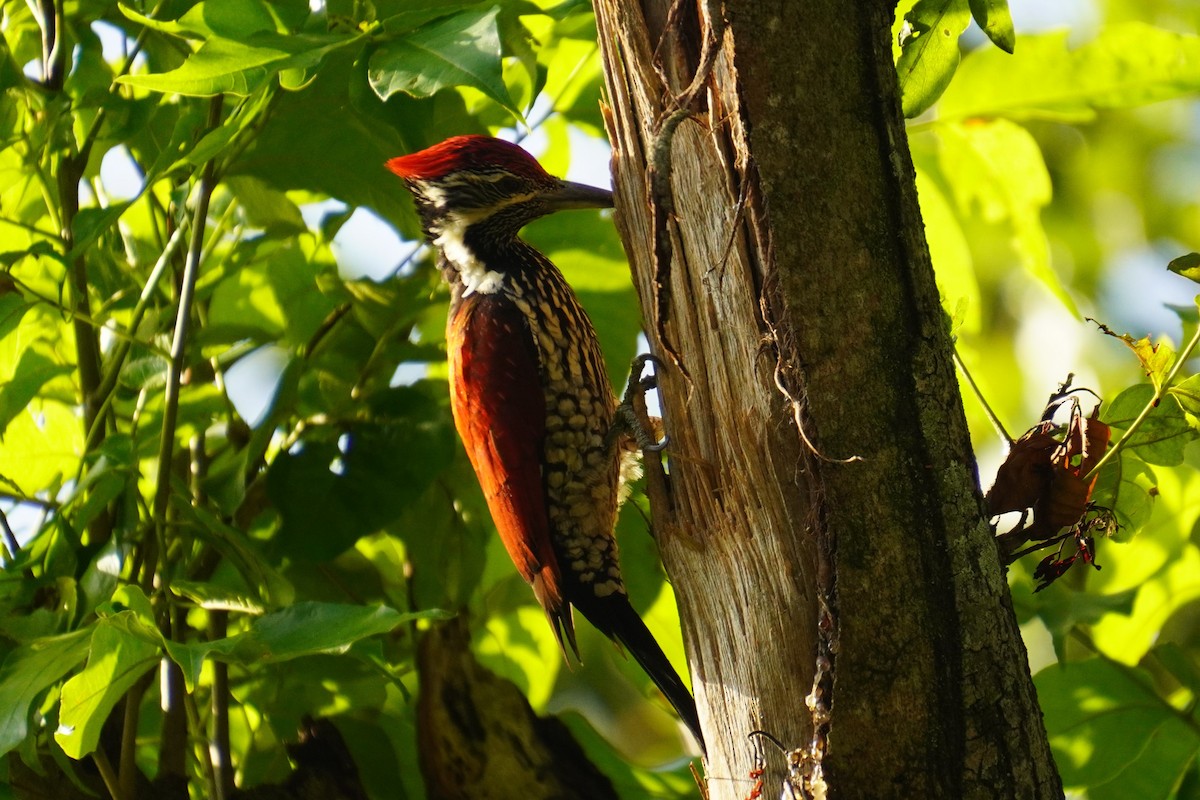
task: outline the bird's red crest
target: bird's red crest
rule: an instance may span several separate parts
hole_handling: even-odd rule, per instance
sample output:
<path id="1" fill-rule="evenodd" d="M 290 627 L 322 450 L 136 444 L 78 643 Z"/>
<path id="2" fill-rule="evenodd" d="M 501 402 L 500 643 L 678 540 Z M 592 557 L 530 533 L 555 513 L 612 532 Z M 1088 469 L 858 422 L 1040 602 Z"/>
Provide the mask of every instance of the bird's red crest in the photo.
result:
<path id="1" fill-rule="evenodd" d="M 501 167 L 513 173 L 537 180 L 549 180 L 549 176 L 535 159 L 517 145 L 500 139 L 478 135 L 463 135 L 453 137 L 419 152 L 391 159 L 386 162 L 388 169 L 403 178 L 410 180 L 437 180 L 451 173 L 463 170 L 478 171 L 484 168 Z"/>

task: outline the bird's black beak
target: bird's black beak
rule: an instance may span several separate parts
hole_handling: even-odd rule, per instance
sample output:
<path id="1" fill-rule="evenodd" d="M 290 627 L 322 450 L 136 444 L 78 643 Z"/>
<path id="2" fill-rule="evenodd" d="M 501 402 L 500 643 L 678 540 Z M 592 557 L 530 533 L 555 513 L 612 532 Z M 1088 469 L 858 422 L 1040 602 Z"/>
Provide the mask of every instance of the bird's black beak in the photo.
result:
<path id="1" fill-rule="evenodd" d="M 613 208 L 613 196 L 611 191 L 578 183 L 563 181 L 559 181 L 556 187 L 545 192 L 541 197 L 552 210 L 590 208 Z"/>

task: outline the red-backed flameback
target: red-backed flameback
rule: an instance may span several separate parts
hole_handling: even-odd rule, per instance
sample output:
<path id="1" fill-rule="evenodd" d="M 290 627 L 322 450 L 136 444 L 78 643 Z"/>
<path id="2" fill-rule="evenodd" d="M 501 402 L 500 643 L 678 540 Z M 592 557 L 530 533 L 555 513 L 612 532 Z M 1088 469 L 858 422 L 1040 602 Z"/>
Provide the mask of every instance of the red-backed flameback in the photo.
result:
<path id="1" fill-rule="evenodd" d="M 546 257 L 518 237 L 520 229 L 534 219 L 561 209 L 612 207 L 611 192 L 554 178 L 518 145 L 483 136 L 458 136 L 414 154 L 392 159 L 387 165 L 413 193 L 426 235 L 439 252 L 439 265 L 452 290 L 447 335 L 452 413 L 505 548 L 545 611 L 565 656 L 564 638 L 578 659 L 572 612 L 575 607 L 601 632 L 625 645 L 668 699 L 698 740 L 702 742 L 694 699 L 630 604 L 621 576 L 613 531 L 622 494 L 623 470 L 634 455 L 624 445 L 630 434 L 616 428 L 617 403 L 593 325 L 559 270 Z"/>

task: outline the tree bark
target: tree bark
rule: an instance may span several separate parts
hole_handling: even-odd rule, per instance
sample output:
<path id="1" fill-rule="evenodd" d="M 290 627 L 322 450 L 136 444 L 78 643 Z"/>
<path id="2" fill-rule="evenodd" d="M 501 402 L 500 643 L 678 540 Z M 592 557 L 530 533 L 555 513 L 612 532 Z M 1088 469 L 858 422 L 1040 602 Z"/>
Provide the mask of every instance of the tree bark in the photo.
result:
<path id="1" fill-rule="evenodd" d="M 1017 624 L 982 503 L 944 320 L 923 235 L 890 47 L 890 7 L 883 3 L 709 1 L 701 5 L 663 0 L 595 0 L 610 106 L 607 118 L 614 154 L 618 223 L 638 286 L 652 349 L 659 357 L 664 421 L 670 441 L 665 475 L 648 463 L 648 490 L 663 560 L 675 586 L 708 755 L 710 798 L 747 798 L 762 758 L 768 768 L 764 796 L 778 796 L 780 789 L 839 797 L 1061 797 Z M 755 730 L 770 732 L 791 751 L 786 758 L 771 753 Z"/>

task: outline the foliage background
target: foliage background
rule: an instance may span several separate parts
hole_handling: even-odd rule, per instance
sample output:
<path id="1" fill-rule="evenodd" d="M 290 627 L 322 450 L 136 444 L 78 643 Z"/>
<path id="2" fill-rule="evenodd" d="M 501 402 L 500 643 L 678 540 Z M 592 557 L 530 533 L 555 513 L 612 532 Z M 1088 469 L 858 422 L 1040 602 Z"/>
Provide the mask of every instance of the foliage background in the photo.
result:
<path id="1" fill-rule="evenodd" d="M 504 556 L 448 418 L 443 330 L 446 299 L 402 187 L 381 164 L 458 132 L 530 131 L 548 170 L 607 171 L 587 137 L 600 137 L 600 73 L 587 3 L 329 2 L 214 0 L 125 5 L 93 0 L 58 7 L 65 48 L 45 53 L 38 4 L 4 2 L 0 84 L 0 501 L 10 532 L 0 606 L 0 784 L 23 764 L 92 777 L 103 721 L 129 691 L 140 711 L 135 763 L 148 778 L 158 773 L 163 732 L 159 682 L 146 682 L 164 653 L 180 665 L 191 743 L 183 759 L 194 797 L 210 796 L 213 696 L 231 701 L 229 749 L 239 785 L 282 781 L 289 769 L 284 749 L 305 714 L 333 718 L 374 797 L 423 797 L 415 762 L 413 640 L 438 609 L 470 615 L 479 660 L 523 688 L 536 710 L 561 714 L 626 797 L 684 797 L 695 791 L 683 765 L 687 744 L 645 677 L 586 625 L 580 631 L 585 666 L 567 671 L 539 610 Z M 898 54 L 929 242 L 964 361 L 1012 435 L 1035 423 L 1047 395 L 1070 372 L 1106 400 L 1105 419 L 1126 425 L 1147 401 L 1146 374 L 1133 354 L 1080 316 L 1181 346 L 1197 329 L 1194 286 L 1164 268 L 1200 239 L 1200 164 L 1194 95 L 1200 87 L 1200 11 L 1183 2 L 1077 4 L 1069 33 L 1039 33 L 1031 6 L 1013 3 L 1017 47 L 1010 57 L 970 30 L 967 2 L 903 3 L 898 16 L 950 34 Z M 1092 798 L 1200 795 L 1196 699 L 1200 684 L 1200 487 L 1190 394 L 1179 390 L 1161 403 L 1147 432 L 1102 478 L 1098 498 L 1117 507 L 1125 528 L 1099 547 L 1100 572 L 1080 568 L 1036 595 L 1029 564 L 1010 573 L 1063 781 Z M 606 214 L 575 212 L 531 225 L 527 236 L 561 266 L 595 320 L 616 382 L 637 347 L 638 311 L 619 243 Z M 618 529 L 630 594 L 677 664 L 683 665 L 674 606 L 637 507 L 627 507 Z M 966 401 L 986 485 L 1004 450 L 977 402 Z M 191 327 L 170 369 L 177 311 L 194 274 L 194 299 L 182 301 Z M 81 391 L 97 401 L 83 413 Z"/>

